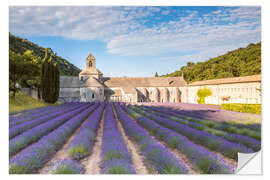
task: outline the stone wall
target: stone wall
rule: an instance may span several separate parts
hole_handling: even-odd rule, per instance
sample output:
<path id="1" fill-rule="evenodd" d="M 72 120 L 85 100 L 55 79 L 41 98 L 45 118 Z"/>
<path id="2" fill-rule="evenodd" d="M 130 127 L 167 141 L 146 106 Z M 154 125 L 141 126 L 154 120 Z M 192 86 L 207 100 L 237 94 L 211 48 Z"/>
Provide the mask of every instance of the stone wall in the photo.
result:
<path id="1" fill-rule="evenodd" d="M 60 88 L 59 97 L 58 101 L 59 100 L 61 102 L 79 102 L 80 100 L 80 88 L 72 87 L 68 88 Z"/>
<path id="2" fill-rule="evenodd" d="M 30 96 L 35 99 L 38 99 L 38 93 L 37 89 L 25 88 L 21 88 L 21 92 L 22 92 Z"/>
<path id="3" fill-rule="evenodd" d="M 192 86 L 188 87 L 188 103 L 197 103 L 197 96 L 196 94 L 198 90 L 203 88 L 206 87 L 206 88 L 211 90 L 213 94 L 213 95 L 208 97 L 205 99 L 207 104 L 212 104 L 233 103 L 243 103 L 256 104 L 260 104 L 261 102 L 261 92 L 257 90 L 261 88 L 261 83 L 259 82 L 253 82 L 249 83 L 244 83 L 224 84 L 214 85 L 196 86 Z"/>
<path id="4" fill-rule="evenodd" d="M 100 101 L 104 101 L 104 90 L 103 88 L 95 87 L 82 87 L 81 86 L 80 91 L 81 102 L 89 102 Z"/>

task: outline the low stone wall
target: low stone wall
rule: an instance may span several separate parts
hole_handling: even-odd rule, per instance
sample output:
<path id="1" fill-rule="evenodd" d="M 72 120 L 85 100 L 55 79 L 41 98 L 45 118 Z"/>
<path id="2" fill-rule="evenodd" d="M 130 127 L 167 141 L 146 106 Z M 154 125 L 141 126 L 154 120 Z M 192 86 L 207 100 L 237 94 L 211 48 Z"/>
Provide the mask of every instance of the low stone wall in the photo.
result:
<path id="1" fill-rule="evenodd" d="M 30 96 L 35 99 L 38 99 L 38 93 L 37 89 L 25 88 L 21 88 L 21 92 L 22 92 Z"/>

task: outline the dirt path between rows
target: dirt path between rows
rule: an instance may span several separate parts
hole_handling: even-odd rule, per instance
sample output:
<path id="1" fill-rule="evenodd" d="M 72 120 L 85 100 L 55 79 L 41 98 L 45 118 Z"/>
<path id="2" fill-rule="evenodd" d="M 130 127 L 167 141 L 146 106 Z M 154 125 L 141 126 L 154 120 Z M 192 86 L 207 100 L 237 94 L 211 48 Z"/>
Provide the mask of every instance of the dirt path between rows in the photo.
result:
<path id="1" fill-rule="evenodd" d="M 39 170 L 39 174 L 49 174 L 50 172 L 51 165 L 58 160 L 62 160 L 63 159 L 68 158 L 68 154 L 67 149 L 68 146 L 72 141 L 78 133 L 83 126 L 87 121 L 88 119 L 92 114 L 95 110 L 93 110 L 87 117 L 80 126 L 72 135 L 68 140 L 63 146 L 60 150 L 58 150 L 56 154 L 52 157 L 50 161 L 49 161 Z"/>
<path id="2" fill-rule="evenodd" d="M 141 127 L 146 130 L 146 133 L 154 139 L 162 146 L 170 151 L 179 161 L 179 162 L 183 162 L 187 168 L 189 172 L 189 174 L 200 174 L 201 172 L 201 171 L 198 167 L 194 166 L 191 162 L 186 156 L 175 149 L 170 148 L 163 142 L 159 140 L 154 136 L 151 135 L 145 128 L 138 124 Z M 136 120 L 126 112 L 129 117 L 134 121 L 136 122 Z"/>
<path id="3" fill-rule="evenodd" d="M 100 120 L 100 125 L 98 129 L 97 134 L 96 141 L 92 150 L 91 155 L 81 160 L 81 164 L 84 165 L 85 169 L 85 174 L 100 174 L 101 155 L 102 147 L 103 128 L 104 122 L 105 108 L 104 108 L 101 121 Z"/>
<path id="4" fill-rule="evenodd" d="M 144 162 L 143 157 L 143 156 L 139 154 L 138 147 L 136 147 L 134 143 L 130 140 L 129 139 L 127 135 L 125 133 L 122 125 L 119 120 L 114 107 L 112 104 L 112 108 L 116 121 L 118 127 L 122 136 L 123 137 L 129 152 L 130 152 L 132 160 L 133 165 L 136 171 L 136 174 L 148 174 L 147 168 L 146 167 L 143 162 Z"/>

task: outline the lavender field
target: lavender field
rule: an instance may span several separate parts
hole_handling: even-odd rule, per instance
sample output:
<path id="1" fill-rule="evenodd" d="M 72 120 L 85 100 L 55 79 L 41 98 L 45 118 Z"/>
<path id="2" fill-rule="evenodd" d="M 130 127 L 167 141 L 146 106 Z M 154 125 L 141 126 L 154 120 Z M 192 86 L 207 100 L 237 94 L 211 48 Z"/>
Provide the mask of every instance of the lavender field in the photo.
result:
<path id="1" fill-rule="evenodd" d="M 16 174 L 233 174 L 237 166 L 237 152 L 250 153 L 259 151 L 261 147 L 261 129 L 260 116 L 250 114 L 220 110 L 215 106 L 209 106 L 178 103 L 147 103 L 134 105 L 114 102 L 90 103 L 81 103 L 65 103 L 57 106 L 40 108 L 24 111 L 10 115 L 9 122 L 9 174 Z"/>

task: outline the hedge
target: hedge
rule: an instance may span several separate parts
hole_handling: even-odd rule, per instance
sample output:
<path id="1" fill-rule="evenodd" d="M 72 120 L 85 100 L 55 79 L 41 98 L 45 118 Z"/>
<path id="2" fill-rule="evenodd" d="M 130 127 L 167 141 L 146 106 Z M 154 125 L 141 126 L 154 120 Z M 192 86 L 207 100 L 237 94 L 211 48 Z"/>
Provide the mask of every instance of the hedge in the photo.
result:
<path id="1" fill-rule="evenodd" d="M 252 113 L 261 114 L 261 104 L 248 104 L 232 103 L 221 104 L 221 109 L 233 111 L 242 112 Z"/>

